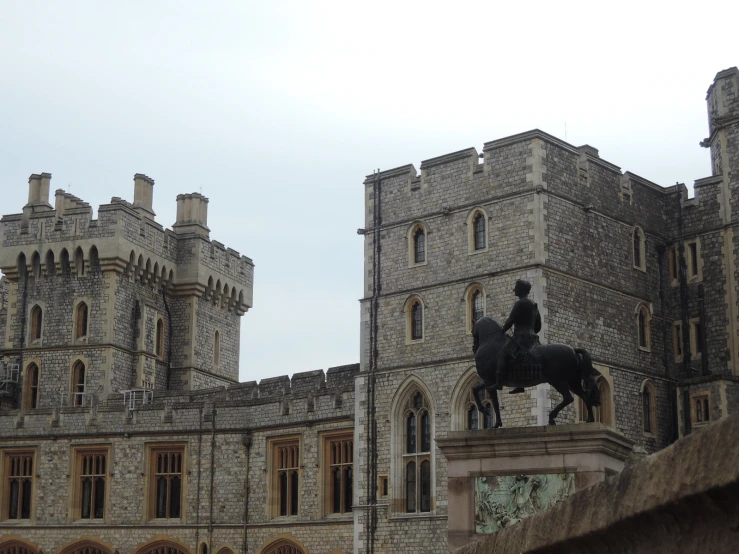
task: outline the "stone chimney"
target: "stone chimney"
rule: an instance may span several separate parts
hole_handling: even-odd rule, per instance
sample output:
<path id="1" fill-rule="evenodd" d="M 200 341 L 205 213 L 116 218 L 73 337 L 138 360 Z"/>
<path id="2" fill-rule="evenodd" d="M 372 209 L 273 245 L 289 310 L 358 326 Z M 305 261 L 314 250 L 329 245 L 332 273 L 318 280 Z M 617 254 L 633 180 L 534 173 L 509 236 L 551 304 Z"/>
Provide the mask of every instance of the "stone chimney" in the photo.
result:
<path id="1" fill-rule="evenodd" d="M 35 209 L 31 211 L 37 211 L 52 210 L 51 205 L 49 203 L 49 194 L 51 175 L 50 173 L 44 173 L 40 174 L 32 174 L 29 178 L 29 191 L 27 207 L 40 207 L 42 210 Z"/>
<path id="2" fill-rule="evenodd" d="M 173 231 L 178 234 L 195 233 L 208 237 L 209 235 L 209 229 L 207 225 L 207 217 L 208 199 L 199 193 L 191 193 L 177 195 L 177 209 L 176 222 L 173 226 Z"/>
<path id="3" fill-rule="evenodd" d="M 138 173 L 134 175 L 134 196 L 133 207 L 142 216 L 153 220 L 155 216 L 153 209 L 153 194 L 154 180 L 143 174 Z"/>

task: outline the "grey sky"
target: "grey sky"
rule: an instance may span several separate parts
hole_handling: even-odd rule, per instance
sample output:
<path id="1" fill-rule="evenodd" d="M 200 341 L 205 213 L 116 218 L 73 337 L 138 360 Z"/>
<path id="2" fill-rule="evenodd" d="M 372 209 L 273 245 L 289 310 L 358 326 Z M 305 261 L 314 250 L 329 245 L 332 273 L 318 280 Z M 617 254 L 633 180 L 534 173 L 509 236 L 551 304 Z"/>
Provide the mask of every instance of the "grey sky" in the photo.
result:
<path id="1" fill-rule="evenodd" d="M 665 186 L 710 175 L 708 153 L 697 145 L 707 134 L 705 92 L 717 71 L 739 63 L 739 45 L 723 25 L 739 17 L 739 2 L 679 3 L 443 2 L 85 2 L 28 2 L 0 0 L 0 180 L 3 213 L 17 213 L 27 199 L 27 175 L 45 170 L 53 174 L 52 189 L 67 188 L 96 207 L 116 195 L 132 200 L 134 172 L 146 173 L 155 179 L 154 207 L 159 222 L 169 227 L 174 221 L 176 193 L 201 191 L 208 197 L 211 236 L 255 260 L 254 308 L 242 319 L 241 380 L 247 380 L 359 361 L 359 298 L 362 292 L 362 239 L 355 230 L 363 225 L 363 178 L 375 168 L 386 169 L 447 153 L 536 127 L 577 145 L 589 143 L 608 161 Z M 280 331 L 284 323 L 301 330 L 285 337 Z"/>

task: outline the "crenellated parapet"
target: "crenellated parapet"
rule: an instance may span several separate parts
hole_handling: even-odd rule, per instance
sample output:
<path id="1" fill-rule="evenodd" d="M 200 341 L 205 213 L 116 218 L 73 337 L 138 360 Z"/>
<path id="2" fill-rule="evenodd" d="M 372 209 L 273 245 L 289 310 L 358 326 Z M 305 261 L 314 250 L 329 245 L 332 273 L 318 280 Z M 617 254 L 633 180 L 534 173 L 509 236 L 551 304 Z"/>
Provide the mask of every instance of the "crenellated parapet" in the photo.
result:
<path id="1" fill-rule="evenodd" d="M 40 260 L 41 273 L 63 272 L 67 266 L 99 264 L 103 271 L 111 271 L 126 275 L 152 287 L 166 285 L 173 296 L 184 295 L 206 296 L 210 300 L 242 316 L 253 304 L 253 261 L 209 237 L 207 222 L 208 199 L 197 193 L 178 195 L 177 219 L 170 231 L 156 222 L 152 204 L 154 180 L 143 174 L 134 175 L 134 202 L 130 203 L 117 197 L 99 207 L 96 220 L 90 203 L 60 189 L 55 192 L 54 208 L 49 203 L 50 173 L 43 173 L 29 177 L 29 201 L 22 213 L 3 216 L 0 243 L 0 268 L 11 281 L 16 280 L 23 265 L 28 273 L 33 273 L 34 258 Z"/>

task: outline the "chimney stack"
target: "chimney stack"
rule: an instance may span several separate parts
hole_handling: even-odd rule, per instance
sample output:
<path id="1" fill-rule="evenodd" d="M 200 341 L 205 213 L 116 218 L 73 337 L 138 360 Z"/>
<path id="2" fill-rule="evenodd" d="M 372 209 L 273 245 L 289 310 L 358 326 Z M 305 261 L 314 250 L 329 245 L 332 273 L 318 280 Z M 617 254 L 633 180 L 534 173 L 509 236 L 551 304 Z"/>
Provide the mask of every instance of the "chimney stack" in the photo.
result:
<path id="1" fill-rule="evenodd" d="M 154 180 L 143 174 L 138 173 L 134 175 L 134 198 L 133 207 L 142 216 L 153 220 L 155 216 L 153 209 L 153 192 Z"/>
<path id="2" fill-rule="evenodd" d="M 207 225 L 207 217 L 208 199 L 199 193 L 191 193 L 177 195 L 177 220 L 173 227 L 174 232 L 179 234 L 196 233 L 208 237 L 209 235 L 209 229 Z"/>
<path id="3" fill-rule="evenodd" d="M 51 173 L 43 173 L 39 174 L 32 174 L 28 179 L 29 187 L 28 202 L 24 208 L 24 213 L 31 213 L 51 210 L 52 208 L 49 202 L 49 190 L 51 177 Z"/>

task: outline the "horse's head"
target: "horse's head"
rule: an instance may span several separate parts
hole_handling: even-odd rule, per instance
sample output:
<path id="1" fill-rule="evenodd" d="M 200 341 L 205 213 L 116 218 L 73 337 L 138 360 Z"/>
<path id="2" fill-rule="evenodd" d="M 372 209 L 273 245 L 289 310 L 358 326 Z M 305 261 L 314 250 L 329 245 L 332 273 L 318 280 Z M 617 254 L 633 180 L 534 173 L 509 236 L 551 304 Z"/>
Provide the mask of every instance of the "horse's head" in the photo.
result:
<path id="1" fill-rule="evenodd" d="M 496 335 L 502 328 L 494 319 L 488 316 L 484 316 L 476 321 L 473 327 L 473 335 L 477 336 L 479 343 L 482 344 L 487 341 L 496 336 Z"/>

